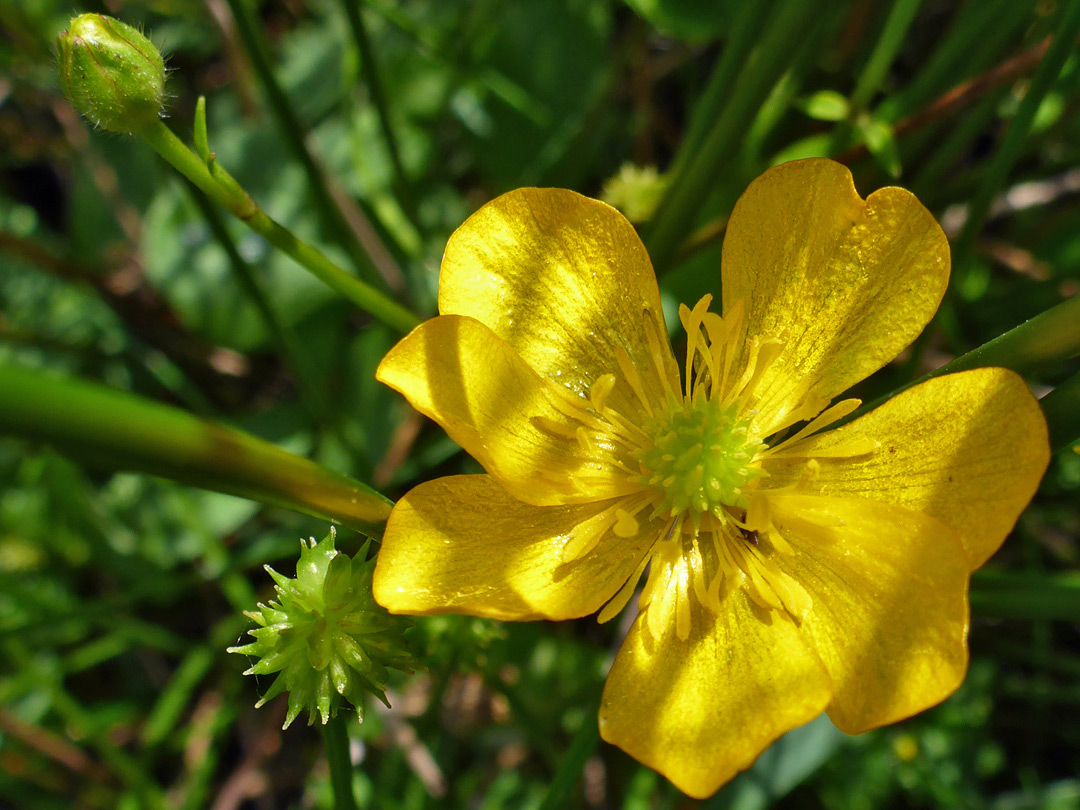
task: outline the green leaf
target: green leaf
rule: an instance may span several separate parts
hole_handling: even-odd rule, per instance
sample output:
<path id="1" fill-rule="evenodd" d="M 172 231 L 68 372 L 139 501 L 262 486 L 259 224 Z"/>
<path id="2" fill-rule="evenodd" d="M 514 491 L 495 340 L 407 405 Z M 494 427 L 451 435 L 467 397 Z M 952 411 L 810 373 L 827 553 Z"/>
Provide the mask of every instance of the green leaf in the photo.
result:
<path id="1" fill-rule="evenodd" d="M 702 2 L 702 0 L 627 0 L 627 4 L 659 31 L 673 35 L 679 38 L 697 42 L 705 41 L 716 37 L 726 26 L 727 20 L 730 15 L 728 4 L 721 2 Z"/>
<path id="2" fill-rule="evenodd" d="M 830 90 L 821 90 L 804 99 L 798 106 L 810 117 L 816 120 L 833 122 L 845 120 L 849 116 L 850 108 L 848 100 L 840 93 Z"/>

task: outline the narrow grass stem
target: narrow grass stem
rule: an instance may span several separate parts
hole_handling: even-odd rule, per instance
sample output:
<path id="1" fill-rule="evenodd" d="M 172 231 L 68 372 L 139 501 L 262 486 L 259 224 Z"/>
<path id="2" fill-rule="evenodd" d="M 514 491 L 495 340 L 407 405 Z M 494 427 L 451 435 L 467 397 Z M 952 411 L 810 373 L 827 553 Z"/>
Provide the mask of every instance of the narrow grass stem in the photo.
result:
<path id="1" fill-rule="evenodd" d="M 774 15 L 772 24 L 764 31 L 756 48 L 747 61 L 709 131 L 700 144 L 673 175 L 667 194 L 657 209 L 657 214 L 647 231 L 645 240 L 654 264 L 663 272 L 683 239 L 694 228 L 702 204 L 715 185 L 721 166 L 736 153 L 747 126 L 764 100 L 799 52 L 798 46 L 816 15 L 821 13 L 820 3 L 804 0 L 788 0 Z"/>
<path id="2" fill-rule="evenodd" d="M 1040 401 L 1049 427 L 1052 450 L 1061 450 L 1073 444 L 1080 445 L 1080 371 L 1056 387 Z"/>
<path id="3" fill-rule="evenodd" d="M 139 133 L 162 157 L 202 191 L 326 284 L 351 302 L 398 332 L 408 332 L 419 323 L 418 317 L 379 291 L 342 269 L 314 247 L 301 240 L 266 214 L 225 170 L 217 162 L 205 163 L 162 122 L 158 121 Z"/>
<path id="4" fill-rule="evenodd" d="M 929 379 L 956 372 L 980 367 L 999 366 L 1024 374 L 1058 365 L 1080 355 L 1080 296 L 1073 296 L 992 340 L 917 379 L 867 403 L 841 422 L 845 423 L 877 407 L 900 392 Z M 1048 416 L 1052 437 L 1057 429 Z M 1066 433 L 1073 422 L 1067 422 L 1061 429 Z M 1077 418 L 1070 414 L 1072 421 Z"/>
<path id="5" fill-rule="evenodd" d="M 994 196 L 1003 185 L 1019 156 L 1040 104 L 1057 79 L 1066 60 L 1074 53 L 1077 36 L 1080 31 L 1080 2 L 1068 2 L 1063 5 L 1053 39 L 1042 61 L 1036 69 L 1029 86 L 969 206 L 969 216 L 961 233 L 953 247 L 953 261 L 954 271 L 950 287 L 955 290 L 964 280 L 974 243 L 984 223 Z"/>
<path id="6" fill-rule="evenodd" d="M 317 373 L 292 328 L 275 309 L 261 281 L 241 256 L 217 210 L 201 192 L 188 185 L 193 201 L 200 210 L 210 229 L 226 254 L 235 278 L 249 299 L 256 307 L 268 332 L 286 359 L 287 364 L 294 376 L 298 396 L 311 417 L 323 425 L 328 421 L 328 411 Z"/>
<path id="7" fill-rule="evenodd" d="M 570 805 L 569 796 L 580 778 L 588 759 L 592 756 L 600 740 L 600 735 L 597 714 L 599 710 L 599 700 L 590 704 L 582 721 L 582 725 L 575 735 L 560 762 L 548 791 L 538 810 L 560 810 Z"/>
<path id="8" fill-rule="evenodd" d="M 1074 573 L 1023 572 L 984 570 L 975 573 L 971 579 L 970 602 L 972 613 L 977 615 L 1028 620 L 1057 620 L 1073 621 L 1080 612 L 1080 578 Z"/>
<path id="9" fill-rule="evenodd" d="M 898 0 L 892 7 L 870 57 L 860 73 L 856 86 L 850 97 L 850 109 L 857 115 L 864 112 L 885 79 L 889 69 L 904 43 L 908 31 L 923 0 Z M 837 125 L 832 135 L 829 154 L 833 156 L 846 147 L 850 137 L 852 125 L 849 120 Z"/>
<path id="10" fill-rule="evenodd" d="M 331 228 L 339 243 L 346 249 L 362 277 L 369 283 L 383 283 L 374 263 L 347 222 L 332 196 L 324 173 L 316 163 L 307 145 L 303 128 L 288 98 L 274 74 L 267 48 L 247 0 L 226 0 L 236 22 L 236 30 L 264 90 L 271 109 L 290 149 L 306 173 L 310 190 L 323 222 Z"/>
<path id="11" fill-rule="evenodd" d="M 761 27 L 768 16 L 773 0 L 745 3 L 738 7 L 730 35 L 725 43 L 723 52 L 700 98 L 696 101 L 687 131 L 668 171 L 674 177 L 684 173 L 688 164 L 697 153 L 710 130 L 719 118 L 735 84 L 735 80 L 746 61 L 759 35 Z"/>
<path id="12" fill-rule="evenodd" d="M 363 484 L 325 468 L 308 459 L 287 452 L 259 438 L 140 396 L 86 381 L 58 378 L 37 370 L 0 365 L 0 433 L 51 443 L 63 452 L 106 467 L 141 471 L 204 488 L 282 507 L 335 522 L 368 534 L 379 534 L 392 505 L 388 499 Z"/>
<path id="13" fill-rule="evenodd" d="M 329 767 L 334 799 L 334 810 L 357 810 L 352 780 L 353 771 L 349 749 L 349 742 L 347 724 L 347 715 L 340 713 L 322 727 L 326 755 Z"/>
<path id="14" fill-rule="evenodd" d="M 397 140 L 389 113 L 389 107 L 383 87 L 375 54 L 362 17 L 359 0 L 341 0 L 355 41 L 361 58 L 363 76 L 367 84 L 371 100 L 375 107 L 391 161 L 400 187 L 406 187 L 406 178 Z"/>

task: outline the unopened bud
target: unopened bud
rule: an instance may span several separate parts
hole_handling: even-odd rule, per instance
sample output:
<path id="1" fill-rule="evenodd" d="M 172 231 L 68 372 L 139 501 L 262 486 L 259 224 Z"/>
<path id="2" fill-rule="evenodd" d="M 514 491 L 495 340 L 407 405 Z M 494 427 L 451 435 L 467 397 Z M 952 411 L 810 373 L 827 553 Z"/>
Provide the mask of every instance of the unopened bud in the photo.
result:
<path id="1" fill-rule="evenodd" d="M 84 14 L 72 19 L 68 29 L 58 37 L 59 76 L 62 88 L 73 105 L 92 122 L 103 129 L 127 134 L 138 132 L 158 120 L 165 101 L 165 67 L 161 54 L 148 38 L 132 27 L 113 18 L 98 14 Z"/>

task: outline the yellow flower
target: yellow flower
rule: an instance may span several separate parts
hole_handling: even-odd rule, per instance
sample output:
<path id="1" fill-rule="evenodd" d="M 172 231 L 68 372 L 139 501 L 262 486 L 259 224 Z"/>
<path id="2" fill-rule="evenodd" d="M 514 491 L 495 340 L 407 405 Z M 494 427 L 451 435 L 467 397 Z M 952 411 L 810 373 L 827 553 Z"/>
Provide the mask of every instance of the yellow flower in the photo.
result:
<path id="1" fill-rule="evenodd" d="M 669 345 L 653 268 L 632 226 L 610 207 L 568 191 L 525 189 L 506 194 L 480 209 L 452 236 L 443 259 L 438 316 L 418 327 L 387 355 L 377 373 L 477 459 L 488 474 L 446 477 L 420 485 L 402 497 L 389 519 L 374 579 L 376 599 L 394 613 L 456 612 L 513 620 L 612 617 L 627 603 L 648 568 L 639 613 L 608 676 L 599 719 L 602 735 L 697 798 L 710 795 L 780 735 L 825 711 L 840 729 L 854 734 L 904 718 L 943 700 L 966 674 L 967 577 L 997 549 L 1034 492 L 1050 457 L 1045 422 L 1024 381 L 1006 369 L 984 368 L 929 380 L 843 427 L 820 432 L 859 404 L 834 398 L 893 359 L 926 326 L 947 288 L 948 242 L 934 220 L 909 191 L 886 187 L 861 200 L 844 166 L 810 159 L 773 168 L 752 183 L 732 211 L 722 255 L 723 316 L 709 311 L 709 297 L 679 312 L 689 340 L 683 380 Z"/>

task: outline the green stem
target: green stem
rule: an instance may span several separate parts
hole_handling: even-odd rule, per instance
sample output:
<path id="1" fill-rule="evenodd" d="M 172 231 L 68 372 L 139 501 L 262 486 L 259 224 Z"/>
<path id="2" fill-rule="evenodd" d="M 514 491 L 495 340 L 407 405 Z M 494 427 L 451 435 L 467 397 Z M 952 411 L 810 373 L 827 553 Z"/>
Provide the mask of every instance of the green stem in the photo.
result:
<path id="1" fill-rule="evenodd" d="M 857 84 L 850 98 L 850 108 L 856 116 L 864 111 L 884 80 L 888 70 L 904 42 L 909 28 L 923 0 L 897 0 L 891 10 L 872 53 L 859 76 Z M 834 156 L 845 148 L 850 138 L 852 126 L 849 119 L 837 126 L 832 135 L 829 154 Z"/>
<path id="2" fill-rule="evenodd" d="M 974 243 L 988 213 L 994 196 L 1005 182 L 1019 155 L 1038 108 L 1060 73 L 1066 60 L 1074 51 L 1077 36 L 1080 31 L 1080 2 L 1073 0 L 1064 4 L 1054 37 L 1042 61 L 1039 65 L 1008 129 L 969 206 L 967 221 L 953 248 L 954 273 L 950 287 L 955 290 L 963 280 Z"/>
<path id="3" fill-rule="evenodd" d="M 302 241 L 267 215 L 220 165 L 212 161 L 208 166 L 162 122 L 158 122 L 139 133 L 158 154 L 207 195 L 342 296 L 398 332 L 408 332 L 420 322 L 417 316 L 380 292 L 339 267 L 316 248 Z"/>
<path id="4" fill-rule="evenodd" d="M 1055 366 L 1080 354 L 1080 296 L 1073 296 L 979 347 L 959 357 L 929 374 L 926 378 L 977 367 L 1000 366 L 1024 373 Z"/>
<path id="5" fill-rule="evenodd" d="M 995 366 L 1006 368 L 1022 374 L 1054 366 L 1080 355 L 1080 296 L 1073 296 L 990 341 L 942 366 L 863 405 L 839 424 L 845 423 L 875 408 L 902 391 L 932 378 L 973 368 Z"/>
<path id="6" fill-rule="evenodd" d="M 286 359 L 289 368 L 294 374 L 298 396 L 310 416 L 318 422 L 324 424 L 328 421 L 327 406 L 318 383 L 318 376 L 290 325 L 274 309 L 260 280 L 241 256 L 216 209 L 200 191 L 186 184 L 191 196 L 228 258 L 234 277 L 257 309 L 267 330 Z"/>
<path id="7" fill-rule="evenodd" d="M 379 73 L 377 63 L 360 10 L 360 0 L 342 0 L 349 23 L 360 54 L 364 76 L 367 83 L 371 99 L 376 109 L 380 124 L 399 186 L 404 187 L 406 179 L 398 145 L 389 114 L 389 110 Z"/>
<path id="8" fill-rule="evenodd" d="M 561 810 L 569 805 L 569 796 L 578 782 L 588 760 L 593 754 L 600 740 L 600 736 L 597 715 L 599 708 L 599 700 L 591 704 L 582 721 L 582 725 L 574 737 L 559 764 L 547 794 L 537 810 Z"/>
<path id="9" fill-rule="evenodd" d="M 1046 418 L 1049 430 L 1051 447 L 1056 451 L 1074 444 L 1080 444 L 1080 372 L 1073 375 L 1040 400 L 1040 404 Z"/>
<path id="10" fill-rule="evenodd" d="M 340 713 L 323 726 L 323 736 L 334 796 L 334 810 L 357 810 L 352 781 L 353 770 L 350 756 L 346 714 Z"/>
<path id="11" fill-rule="evenodd" d="M 799 51 L 798 45 L 816 16 L 822 13 L 822 4 L 808 0 L 788 0 L 775 14 L 774 21 L 762 35 L 755 50 L 734 83 L 720 113 L 698 148 L 679 167 L 648 231 L 645 240 L 654 265 L 663 271 L 688 233 L 693 229 L 702 205 L 714 187 L 724 162 L 738 152 L 738 147 L 758 109 Z"/>
<path id="12" fill-rule="evenodd" d="M 326 178 L 316 163 L 307 146 L 303 129 L 286 94 L 275 77 L 265 45 L 247 0 L 226 0 L 235 19 L 237 32 L 251 60 L 252 65 L 264 89 L 271 108 L 285 136 L 286 143 L 307 174 L 309 186 L 323 222 L 331 227 L 341 245 L 346 249 L 363 277 L 369 282 L 383 282 L 373 262 L 346 221 L 329 190 Z"/>
<path id="13" fill-rule="evenodd" d="M 972 612 L 978 615 L 1029 620 L 1052 619 L 1075 621 L 1080 614 L 1080 576 L 1074 573 L 1021 572 L 985 570 L 975 573 L 971 579 L 970 602 Z"/>
<path id="14" fill-rule="evenodd" d="M 720 117 L 735 84 L 735 79 L 745 63 L 773 4 L 773 0 L 761 0 L 757 2 L 747 2 L 738 7 L 730 35 L 725 43 L 722 55 L 701 96 L 695 103 L 689 125 L 670 166 L 668 172 L 673 177 L 682 175 L 701 147 L 710 130 Z"/>
<path id="15" fill-rule="evenodd" d="M 57 378 L 40 371 L 0 365 L 0 432 L 55 444 L 59 450 L 110 467 L 135 470 L 293 510 L 341 524 L 368 534 L 379 534 L 393 503 L 360 483 L 253 436 L 154 401 L 86 381 Z"/>

